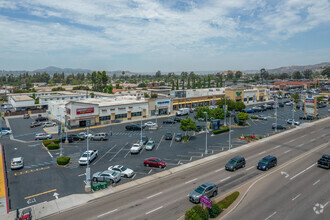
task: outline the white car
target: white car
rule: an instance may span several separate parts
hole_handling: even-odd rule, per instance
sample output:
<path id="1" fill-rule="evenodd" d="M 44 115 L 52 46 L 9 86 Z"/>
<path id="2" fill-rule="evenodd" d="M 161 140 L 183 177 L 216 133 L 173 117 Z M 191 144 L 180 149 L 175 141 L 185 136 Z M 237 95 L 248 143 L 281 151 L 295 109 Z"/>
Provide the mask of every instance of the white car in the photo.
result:
<path id="1" fill-rule="evenodd" d="M 146 145 L 145 149 L 148 150 L 153 150 L 153 149 L 155 146 L 155 142 L 153 140 L 149 140 L 146 144 Z"/>
<path id="2" fill-rule="evenodd" d="M 139 144 L 133 144 L 133 145 L 130 149 L 131 154 L 137 154 L 138 153 L 142 150 L 142 146 Z"/>
<path id="3" fill-rule="evenodd" d="M 13 158 L 11 161 L 11 168 L 12 170 L 17 169 L 23 168 L 24 166 L 24 164 L 23 157 L 15 157 L 17 158 Z"/>
<path id="4" fill-rule="evenodd" d="M 48 121 L 47 122 L 43 122 L 42 128 L 43 126 L 43 128 L 48 127 L 53 127 L 57 125 L 56 122 Z"/>
<path id="5" fill-rule="evenodd" d="M 81 157 L 80 158 L 78 162 L 81 165 L 87 165 L 88 159 L 90 164 L 98 155 L 98 150 L 88 150 L 90 151 L 85 151 Z"/>
<path id="6" fill-rule="evenodd" d="M 291 106 L 293 102 L 288 102 L 284 105 Z"/>
<path id="7" fill-rule="evenodd" d="M 286 120 L 287 124 L 292 124 L 292 120 L 294 123 L 294 125 L 300 125 L 300 122 L 298 121 L 293 121 L 292 119 L 288 119 Z"/>
<path id="8" fill-rule="evenodd" d="M 269 119 L 268 118 L 267 116 L 261 115 L 257 115 L 258 119 L 265 120 Z"/>
<path id="9" fill-rule="evenodd" d="M 5 135 L 12 134 L 12 131 L 10 130 L 1 130 L 0 133 L 0 135 Z"/>
<path id="10" fill-rule="evenodd" d="M 149 121 L 144 124 L 144 125 L 148 127 L 152 127 L 156 125 L 157 124 L 150 121 Z"/>
<path id="11" fill-rule="evenodd" d="M 113 171 L 120 172 L 121 176 L 124 177 L 129 178 L 133 176 L 134 175 L 134 171 L 133 170 L 121 165 L 117 165 L 113 166 L 110 166 L 108 169 L 108 170 Z"/>

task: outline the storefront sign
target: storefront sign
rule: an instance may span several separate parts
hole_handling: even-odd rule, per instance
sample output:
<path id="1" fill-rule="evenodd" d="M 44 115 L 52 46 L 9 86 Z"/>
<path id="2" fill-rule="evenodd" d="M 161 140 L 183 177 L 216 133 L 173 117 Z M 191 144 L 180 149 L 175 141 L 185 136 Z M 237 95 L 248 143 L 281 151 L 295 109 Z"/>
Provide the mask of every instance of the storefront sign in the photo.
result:
<path id="1" fill-rule="evenodd" d="M 129 105 L 129 109 L 132 109 L 134 107 L 130 106 Z"/>
<path id="2" fill-rule="evenodd" d="M 102 112 L 107 112 L 107 109 L 102 109 Z"/>
<path id="3" fill-rule="evenodd" d="M 113 111 L 116 109 L 114 108 L 109 109 L 112 111 Z"/>
<path id="4" fill-rule="evenodd" d="M 124 107 L 120 107 L 122 108 L 118 108 L 118 110 L 125 110 L 127 108 Z"/>
<path id="5" fill-rule="evenodd" d="M 87 108 L 82 108 L 76 109 L 76 113 L 77 115 L 82 114 L 94 113 L 94 107 L 91 107 Z"/>
<path id="6" fill-rule="evenodd" d="M 171 102 L 169 101 L 160 101 L 162 102 L 157 102 L 158 105 L 165 104 L 169 104 Z"/>
<path id="7" fill-rule="evenodd" d="M 265 90 L 259 90 L 259 92 L 265 92 Z"/>

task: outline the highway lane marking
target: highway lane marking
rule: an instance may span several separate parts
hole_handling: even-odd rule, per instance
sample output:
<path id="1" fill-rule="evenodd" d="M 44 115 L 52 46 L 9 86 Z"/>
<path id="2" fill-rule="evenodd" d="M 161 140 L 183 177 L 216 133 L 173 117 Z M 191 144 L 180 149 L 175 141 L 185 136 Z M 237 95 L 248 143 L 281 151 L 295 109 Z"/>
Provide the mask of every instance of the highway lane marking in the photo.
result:
<path id="1" fill-rule="evenodd" d="M 157 193 L 147 197 L 147 199 L 149 199 L 159 195 L 163 193 L 162 192 L 158 192 L 160 193 Z"/>
<path id="2" fill-rule="evenodd" d="M 302 136 L 300 137 L 302 138 L 306 136 L 306 134 Z"/>
<path id="3" fill-rule="evenodd" d="M 260 155 L 266 153 L 266 151 L 263 151 L 259 153 L 257 154 Z"/>
<path id="4" fill-rule="evenodd" d="M 309 141 L 312 142 L 313 142 L 317 139 L 314 138 Z"/>
<path id="5" fill-rule="evenodd" d="M 276 211 L 273 213 L 264 220 L 267 220 L 269 219 L 276 214 L 277 212 Z"/>
<path id="6" fill-rule="evenodd" d="M 95 161 L 93 165 L 94 165 L 98 162 L 104 157 L 107 155 L 105 154 L 108 154 L 112 149 L 116 147 L 116 144 L 111 148 L 101 157 L 96 161 Z"/>
<path id="7" fill-rule="evenodd" d="M 146 214 L 147 215 L 160 209 L 164 207 L 162 206 L 159 207 L 144 214 Z"/>
<path id="8" fill-rule="evenodd" d="M 281 147 L 281 145 L 278 145 L 272 149 L 276 149 L 280 147 Z"/>
<path id="9" fill-rule="evenodd" d="M 187 184 L 197 180 L 199 178 L 194 178 L 196 179 L 193 179 L 189 181 L 185 182 L 185 184 Z"/>
<path id="10" fill-rule="evenodd" d="M 297 139 L 294 139 L 288 142 L 286 143 L 290 143 L 296 140 Z"/>
<path id="11" fill-rule="evenodd" d="M 246 169 L 247 172 L 249 170 L 255 167 L 253 166 L 251 167 Z"/>
<path id="12" fill-rule="evenodd" d="M 304 145 L 304 143 L 300 144 L 297 146 L 300 147 Z"/>
<path id="13" fill-rule="evenodd" d="M 175 138 L 175 132 L 174 134 L 171 141 L 170 146 L 171 147 L 172 147 L 173 141 Z"/>
<path id="14" fill-rule="evenodd" d="M 317 181 L 313 183 L 313 186 L 320 182 L 320 179 L 318 180 Z"/>
<path id="15" fill-rule="evenodd" d="M 220 183 L 225 181 L 231 178 L 231 176 L 230 176 L 228 177 L 227 177 L 221 180 Z"/>
<path id="16" fill-rule="evenodd" d="M 30 198 L 39 196 L 45 194 L 56 191 L 56 189 L 51 190 L 47 191 L 41 193 L 29 196 L 28 196 L 23 199 L 29 199 Z"/>
<path id="17" fill-rule="evenodd" d="M 112 210 L 110 211 L 97 216 L 97 218 L 99 218 L 114 212 L 118 210 L 119 209 L 114 209 L 116 210 Z"/>
<path id="18" fill-rule="evenodd" d="M 293 201 L 296 200 L 299 196 L 300 198 L 301 193 L 299 194 L 295 197 L 291 200 Z"/>
<path id="19" fill-rule="evenodd" d="M 290 178 L 290 180 L 294 179 L 296 177 L 305 172 L 317 164 L 315 163 L 313 164 L 300 172 L 294 176 Z"/>
<path id="20" fill-rule="evenodd" d="M 121 152 L 119 151 L 123 151 L 121 150 L 129 144 L 127 142 L 116 154 L 108 161 L 112 161 L 118 154 L 119 153 Z"/>
<path id="21" fill-rule="evenodd" d="M 214 171 L 216 172 L 216 173 L 221 171 L 225 169 L 226 168 L 222 168 Z"/>
<path id="22" fill-rule="evenodd" d="M 159 147 L 161 143 L 163 138 L 164 138 L 164 135 L 163 135 L 160 140 L 160 141 L 157 146 L 156 150 L 158 150 L 158 146 Z"/>
<path id="23" fill-rule="evenodd" d="M 291 149 L 286 151 L 283 153 L 285 154 L 291 151 Z"/>
<path id="24" fill-rule="evenodd" d="M 50 168 L 50 166 L 46 166 L 46 167 L 37 168 L 32 170 L 31 168 L 31 170 L 27 170 L 19 172 L 15 172 L 14 175 L 16 176 L 26 174 L 35 172 L 45 170 Z M 33 165 L 31 166 L 35 166 L 37 165 Z"/>

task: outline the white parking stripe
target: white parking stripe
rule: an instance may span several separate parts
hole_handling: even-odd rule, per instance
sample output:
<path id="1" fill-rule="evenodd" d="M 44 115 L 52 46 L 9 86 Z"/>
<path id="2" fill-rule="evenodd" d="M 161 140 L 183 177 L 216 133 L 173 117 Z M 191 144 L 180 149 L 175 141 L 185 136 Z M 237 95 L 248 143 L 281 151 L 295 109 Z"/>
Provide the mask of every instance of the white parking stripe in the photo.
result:
<path id="1" fill-rule="evenodd" d="M 175 132 L 174 134 L 171 141 L 170 146 L 171 147 L 173 143 L 173 141 L 175 138 Z"/>
<path id="2" fill-rule="evenodd" d="M 121 152 L 123 148 L 129 144 L 127 142 L 116 154 L 108 161 L 112 161 L 118 154 L 119 152 L 120 154 L 120 150 Z"/>
<path id="3" fill-rule="evenodd" d="M 95 161 L 93 165 L 94 165 L 104 157 L 107 155 L 105 154 L 108 154 L 112 149 L 116 147 L 116 144 L 111 148 L 100 158 L 96 161 Z"/>
<path id="4" fill-rule="evenodd" d="M 159 147 L 161 143 L 163 138 L 164 138 L 164 134 L 161 138 L 161 139 L 157 146 L 156 150 L 158 150 L 158 146 Z"/>

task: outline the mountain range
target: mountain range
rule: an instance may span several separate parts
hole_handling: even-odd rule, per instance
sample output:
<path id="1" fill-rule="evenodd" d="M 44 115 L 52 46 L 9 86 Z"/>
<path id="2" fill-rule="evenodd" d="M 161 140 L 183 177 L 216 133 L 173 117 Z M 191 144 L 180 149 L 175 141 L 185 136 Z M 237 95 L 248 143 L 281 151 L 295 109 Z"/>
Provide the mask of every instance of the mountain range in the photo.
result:
<path id="1" fill-rule="evenodd" d="M 0 75 L 13 74 L 14 76 L 23 73 L 27 73 L 32 74 L 37 72 L 41 73 L 45 72 L 51 75 L 55 73 L 63 73 L 63 72 L 67 75 L 71 74 L 84 73 L 91 73 L 96 70 L 85 69 L 75 68 L 77 69 L 69 68 L 61 68 L 53 66 L 51 66 L 41 69 L 37 69 L 33 71 L 19 70 L 12 71 L 10 70 L 0 70 Z M 305 70 L 309 69 L 313 71 L 323 71 L 321 70 L 330 67 L 330 62 L 324 62 L 317 64 L 309 65 L 295 66 L 291 66 L 281 67 L 273 69 L 265 69 L 270 73 L 292 73 L 296 71 L 300 71 L 301 72 Z M 205 75 L 210 74 L 214 74 L 218 72 L 223 72 L 223 70 L 219 70 L 217 71 L 193 71 L 197 74 Z M 141 73 L 128 71 L 124 71 L 126 76 L 127 75 L 129 76 L 137 74 L 148 74 L 152 75 L 156 73 L 149 72 L 147 73 Z M 109 76 L 116 74 L 118 76 L 122 74 L 123 70 L 118 70 L 116 71 L 106 71 Z M 250 74 L 259 73 L 261 70 L 240 70 L 243 72 Z M 180 71 L 174 73 L 179 74 L 182 72 Z M 169 72 L 162 72 L 163 74 L 167 74 Z"/>

